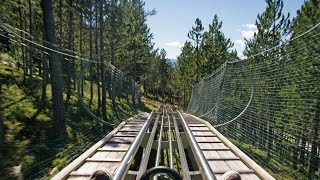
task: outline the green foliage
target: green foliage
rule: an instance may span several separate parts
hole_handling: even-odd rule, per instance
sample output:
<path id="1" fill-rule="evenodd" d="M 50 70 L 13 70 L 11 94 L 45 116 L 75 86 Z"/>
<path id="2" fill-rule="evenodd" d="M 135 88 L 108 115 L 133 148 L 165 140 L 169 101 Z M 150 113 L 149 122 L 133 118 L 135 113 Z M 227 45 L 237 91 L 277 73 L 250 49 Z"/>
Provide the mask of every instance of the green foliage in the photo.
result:
<path id="1" fill-rule="evenodd" d="M 259 13 L 255 24 L 257 27 L 257 31 L 254 35 L 253 39 L 246 40 L 246 47 L 244 53 L 245 56 L 250 57 L 251 55 L 255 55 L 261 52 L 263 52 L 259 57 L 268 56 L 270 52 L 264 52 L 269 49 L 282 43 L 284 39 L 284 36 L 288 34 L 288 31 L 291 23 L 289 19 L 290 15 L 289 13 L 285 16 L 282 11 L 283 9 L 283 0 L 265 0 L 267 4 L 265 11 L 260 15 Z M 278 51 L 275 48 L 274 52 Z"/>
<path id="2" fill-rule="evenodd" d="M 193 86 L 191 97 L 188 108 L 188 112 L 208 120 L 224 135 L 232 140 L 255 161 L 267 169 L 276 179 L 318 179 L 319 163 L 319 145 L 320 89 L 319 38 L 320 3 L 316 1 L 306 1 L 289 29 L 290 22 L 288 16 L 282 15 L 283 2 L 279 0 L 273 1 L 267 0 L 267 7 L 264 13 L 258 16 L 257 24 L 258 30 L 253 39 L 247 41 L 245 53 L 248 57 L 244 60 L 229 62 L 221 66 L 210 75 L 204 78 L 197 84 Z M 284 36 L 290 31 L 290 38 Z"/>
<path id="3" fill-rule="evenodd" d="M 222 21 L 219 21 L 218 17 L 219 16 L 215 15 L 211 25 L 210 23 L 209 26 L 209 30 L 203 34 L 203 38 L 201 44 L 202 61 L 201 64 L 201 77 L 206 76 L 204 75 L 209 74 L 222 65 L 225 61 L 229 60 L 233 60 L 237 58 L 236 54 L 235 52 L 231 52 L 230 48 L 232 48 L 234 44 L 232 43 L 230 39 L 225 37 L 225 36 L 221 31 L 222 25 Z"/>
<path id="4" fill-rule="evenodd" d="M 256 160 L 260 159 L 260 161 L 258 161 L 259 165 L 263 168 L 269 173 L 276 179 L 290 180 L 291 179 L 307 180 L 308 178 L 306 177 L 301 173 L 293 169 L 289 166 L 287 164 L 283 164 L 281 159 L 275 158 L 268 160 L 267 152 L 264 150 L 258 148 L 249 144 L 243 143 L 240 141 L 235 140 L 231 138 L 229 138 L 230 141 L 238 147 L 249 156 L 253 159 L 257 159 Z M 268 161 L 268 164 L 262 163 L 260 162 L 263 161 Z"/>
<path id="5" fill-rule="evenodd" d="M 200 50 L 199 49 L 199 45 L 201 41 L 202 37 L 202 32 L 204 29 L 204 28 L 200 19 L 198 17 L 195 21 L 195 27 L 192 27 L 192 29 L 188 34 L 188 38 L 194 41 L 196 53 L 196 80 L 199 81 L 200 77 L 200 59 L 199 55 Z"/>
<path id="6" fill-rule="evenodd" d="M 102 137 L 110 130 L 95 121 L 89 117 L 79 109 L 78 98 L 73 95 L 70 100 L 70 107 L 67 116 L 67 135 L 65 139 L 57 139 L 52 136 L 52 115 L 49 109 L 41 109 L 38 96 L 39 97 L 41 93 L 30 94 L 28 88 L 23 85 L 22 70 L 18 70 L 4 65 L 0 65 L 0 76 L 5 78 L 2 87 L 2 93 L 0 96 L 3 102 L 0 107 L 3 111 L 5 116 L 4 127 L 5 136 L 4 143 L 5 143 L 4 160 L 6 170 L 2 172 L 1 176 L 10 175 L 11 178 L 20 176 L 24 178 L 31 177 L 34 179 L 37 177 L 47 176 L 52 171 L 61 170 L 63 167 Z M 117 123 L 121 120 L 137 113 L 131 109 L 126 100 L 122 99 L 116 101 L 118 106 L 124 112 L 114 112 L 111 107 L 111 99 L 107 100 L 109 108 L 107 110 L 110 117 L 110 121 Z M 150 111 L 150 109 L 158 109 L 159 103 L 144 99 L 145 107 L 144 111 Z M 21 164 L 22 174 L 18 175 L 9 174 L 8 169 Z M 89 83 L 86 82 L 84 94 L 85 101 L 89 100 Z M 95 97 L 92 106 L 94 111 L 97 107 L 97 97 Z M 51 94 L 51 89 L 48 85 L 47 94 L 50 100 Z M 41 88 L 41 83 L 35 86 L 34 92 Z"/>
<path id="7" fill-rule="evenodd" d="M 186 108 L 188 100 L 191 94 L 191 89 L 192 85 L 199 81 L 199 78 L 202 78 L 210 74 L 224 63 L 225 61 L 237 59 L 236 52 L 231 50 L 233 44 L 230 39 L 226 37 L 221 30 L 222 26 L 222 22 L 219 20 L 217 15 L 215 15 L 209 27 L 208 31 L 202 32 L 204 29 L 202 25 L 201 20 L 197 18 L 195 22 L 196 26 L 191 28 L 193 29 L 189 32 L 188 37 L 195 42 L 194 43 L 186 41 L 178 58 L 178 64 L 176 68 L 172 71 L 171 80 L 171 84 L 174 90 L 175 88 L 174 96 L 179 97 L 179 102 L 183 108 Z"/>

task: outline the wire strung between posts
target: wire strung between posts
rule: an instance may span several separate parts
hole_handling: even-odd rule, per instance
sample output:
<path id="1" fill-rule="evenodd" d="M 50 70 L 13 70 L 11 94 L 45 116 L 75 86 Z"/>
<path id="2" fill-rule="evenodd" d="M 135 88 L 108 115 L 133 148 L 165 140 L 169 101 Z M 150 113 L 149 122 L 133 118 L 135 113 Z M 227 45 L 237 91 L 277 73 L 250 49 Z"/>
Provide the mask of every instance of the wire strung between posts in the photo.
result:
<path id="1" fill-rule="evenodd" d="M 123 73 L 119 70 L 113 65 L 109 63 L 105 63 L 100 61 L 94 61 L 87 58 L 83 58 L 82 56 L 86 56 L 80 54 L 80 58 L 78 55 L 74 55 L 74 53 L 71 54 L 67 52 L 73 52 L 70 50 L 66 49 L 64 50 L 68 51 L 66 52 L 64 52 L 50 48 L 44 45 L 38 43 L 34 41 L 24 37 L 13 31 L 16 30 L 17 30 L 28 35 L 31 39 L 35 39 L 35 37 L 34 37 L 28 33 L 22 30 L 11 26 L 5 23 L 3 23 L 0 19 L 0 25 L 6 32 L 12 34 L 9 36 L 12 36 L 13 33 L 17 39 L 23 40 L 36 46 L 52 52 L 55 52 L 61 55 L 66 56 L 70 58 L 74 58 L 80 60 L 81 60 L 92 63 L 100 64 L 102 63 L 109 68 L 117 72 L 118 73 Z M 41 40 L 44 42 L 48 44 L 50 44 L 56 47 L 59 47 L 59 45 L 53 44 L 44 40 Z M 97 57 L 98 57 L 102 55 L 101 53 L 96 55 L 94 56 Z M 15 30 L 10 30 L 10 28 L 13 29 Z M 11 39 L 12 37 L 7 37 Z M 63 58 L 66 60 L 69 60 L 65 58 Z"/>
<path id="2" fill-rule="evenodd" d="M 63 48 L 63 49 L 68 52 L 64 52 L 50 48 L 49 47 L 36 42 L 27 38 L 23 37 L 14 31 L 15 30 L 17 30 L 26 34 L 32 39 L 38 39 L 33 36 L 32 36 L 28 33 L 22 30 L 11 26 L 7 24 L 0 21 L 0 25 L 6 32 L 11 34 L 11 36 L 12 36 L 13 33 L 15 38 L 26 41 L 36 46 L 37 47 L 42 48 L 49 51 L 58 53 L 58 54 L 66 56 L 70 58 L 73 58 L 89 62 L 93 63 L 97 63 L 99 64 L 102 62 L 94 61 L 93 61 L 87 58 L 82 58 L 84 57 L 88 56 L 86 55 L 78 54 L 81 56 L 75 55 L 73 55 L 77 53 L 72 53 L 73 51 Z M 49 44 L 58 48 L 62 48 L 59 45 L 51 43 L 42 39 L 40 40 L 44 42 L 44 43 Z M 110 66 L 113 70 L 115 68 L 113 65 L 109 64 L 106 65 Z M 99 54 L 95 56 L 97 57 L 102 55 L 100 54 Z M 7 37 L 11 39 L 13 38 L 11 37 Z M 66 53 L 69 52 L 71 53 Z"/>
<path id="3" fill-rule="evenodd" d="M 80 83 L 85 81 L 88 77 L 87 70 L 90 65 L 94 63 L 97 64 L 101 64 L 101 62 L 93 59 L 99 58 L 103 54 L 98 54 L 93 57 L 89 59 L 81 57 L 78 55 L 76 55 L 69 50 L 59 50 L 48 47 L 49 43 L 42 40 L 45 45 L 42 44 L 35 41 L 36 39 L 29 34 L 24 31 L 2 23 L 0 23 L 0 27 L 4 29 L 4 31 L 0 31 L 0 36 L 3 37 L 8 38 L 11 43 L 18 46 L 24 46 L 28 51 L 28 49 L 32 50 L 36 52 L 40 55 L 38 60 L 42 61 L 46 59 L 41 57 L 45 54 L 50 57 L 52 51 L 61 55 L 63 61 L 67 61 L 82 60 L 85 62 L 87 62 L 81 70 L 84 75 L 80 78 L 78 78 Z M 138 98 L 140 95 L 140 88 L 138 84 L 133 82 L 133 80 L 124 73 L 119 70 L 112 65 L 105 63 L 105 76 L 109 76 L 109 80 L 113 80 L 112 86 L 115 90 L 115 97 L 124 95 L 124 93 L 129 94 L 133 97 L 129 99 L 138 103 Z M 68 161 L 72 160 L 89 147 L 97 140 L 102 137 L 100 135 L 102 130 L 100 129 L 99 131 L 93 132 L 89 130 L 83 133 L 83 139 L 90 139 L 90 141 L 85 141 L 85 143 L 77 142 L 74 146 L 70 148 L 67 144 L 62 147 L 59 147 L 59 150 L 63 152 L 47 158 L 42 160 L 23 170 L 24 171 L 28 171 L 34 169 L 36 169 L 40 166 L 48 165 L 53 160 L 65 154 L 69 154 Z M 29 177 L 29 179 L 40 176 L 45 173 L 48 169 L 46 168 Z M 115 124 L 109 122 L 103 121 L 109 126 L 114 126 Z M 86 102 L 81 97 L 82 101 L 80 101 L 88 107 L 89 107 Z M 11 176 L 9 171 L 7 171 L 8 176 L 1 178 L 8 178 Z M 16 32 L 17 30 L 21 33 L 28 37 L 27 38 L 23 36 Z M 61 49 L 63 49 L 58 46 L 51 43 L 54 47 Z M 89 109 L 89 115 L 92 116 L 93 111 Z M 34 56 L 37 53 L 32 53 L 33 58 Z M 35 149 L 28 149 L 28 151 L 32 151 Z M 59 138 L 54 140 L 55 141 L 59 141 Z"/>
<path id="4" fill-rule="evenodd" d="M 97 60 L 91 60 L 98 57 L 98 58 L 103 54 L 98 54 L 91 58 L 90 60 L 85 58 L 80 57 L 73 54 L 67 53 L 71 50 L 67 50 L 68 52 L 64 52 L 50 48 L 44 45 L 42 45 L 30 39 L 36 39 L 28 33 L 20 29 L 16 28 L 13 27 L 0 21 L 0 24 L 5 30 L 10 35 L 0 34 L 0 35 L 10 39 L 11 41 L 13 36 L 14 37 L 18 39 L 13 42 L 20 45 L 25 45 L 26 49 L 27 48 L 35 49 L 40 52 L 44 51 L 47 55 L 51 55 L 45 51 L 50 51 L 58 53 L 61 55 L 76 59 L 85 61 L 90 63 L 85 68 L 81 69 L 81 70 L 80 74 L 84 73 L 90 64 L 94 63 L 99 64 L 101 64 L 101 62 Z M 125 74 L 116 68 L 112 64 L 108 63 L 104 65 L 108 68 L 106 69 L 111 71 L 112 75 L 110 76 L 115 77 L 120 77 L 120 79 L 127 79 L 126 74 Z M 82 97 L 80 97 L 82 105 L 90 116 L 97 120 L 106 124 L 110 126 L 114 126 L 115 124 L 107 122 L 103 120 L 97 116 L 89 109 L 88 104 L 84 102 Z M 134 85 L 126 84 L 122 84 L 123 87 L 129 89 L 133 87 L 131 86 L 135 86 L 135 95 L 134 95 L 137 102 L 137 96 L 141 96 L 140 95 L 139 89 L 140 85 L 136 83 L 132 84 Z M 31 38 L 29 39 L 24 37 L 13 31 L 17 30 L 25 34 Z M 31 46 L 27 46 L 23 43 L 22 42 L 19 44 L 19 40 L 23 40 L 28 42 L 35 46 L 35 47 Z M 79 78 L 78 78 L 80 83 L 80 81 L 84 81 L 83 77 Z M 65 58 L 62 60 L 71 61 L 71 59 Z M 59 47 L 58 45 L 50 43 L 55 47 Z M 47 43 L 46 41 L 42 40 L 42 41 Z"/>
<path id="5" fill-rule="evenodd" d="M 17 28 L 15 28 L 9 25 L 4 23 L 0 20 L 0 26 L 4 28 L 8 33 L 11 33 L 10 36 L 11 37 L 7 36 L 6 37 L 10 39 L 12 39 L 12 34 L 15 34 L 15 37 L 19 40 L 24 40 L 29 42 L 30 43 L 31 43 L 37 47 L 42 48 L 46 50 L 58 53 L 58 54 L 66 56 L 70 58 L 74 58 L 80 60 L 81 60 L 92 63 L 101 64 L 102 62 L 97 60 L 91 60 L 94 59 L 99 58 L 100 56 L 104 54 L 105 53 L 101 53 L 94 56 L 90 59 L 84 58 L 77 56 L 74 55 L 74 53 L 72 54 L 53 49 L 46 46 L 38 43 L 29 39 L 25 38 L 21 36 L 17 33 L 13 32 L 13 30 L 9 30 L 9 28 L 15 29 L 25 33 L 31 37 L 31 39 L 33 39 L 35 38 L 28 33 L 24 31 Z M 114 71 L 118 74 L 124 75 L 124 73 L 111 64 L 109 63 L 105 63 L 103 62 L 103 64 L 109 68 L 113 71 Z M 24 46 L 28 47 L 29 48 L 34 48 L 28 46 L 23 43 L 21 41 L 21 45 L 24 44 Z M 70 59 L 64 58 L 62 59 L 65 60 L 70 61 Z M 59 47 L 58 45 L 50 43 L 54 46 Z M 44 50 L 45 54 L 49 55 L 49 53 L 45 51 Z M 136 87 L 140 86 L 137 84 L 135 84 Z M 42 41 L 47 43 L 47 41 L 43 40 Z M 71 51 L 69 50 L 65 50 L 69 52 Z M 5 35 L 2 34 L 2 36 L 5 36 Z"/>

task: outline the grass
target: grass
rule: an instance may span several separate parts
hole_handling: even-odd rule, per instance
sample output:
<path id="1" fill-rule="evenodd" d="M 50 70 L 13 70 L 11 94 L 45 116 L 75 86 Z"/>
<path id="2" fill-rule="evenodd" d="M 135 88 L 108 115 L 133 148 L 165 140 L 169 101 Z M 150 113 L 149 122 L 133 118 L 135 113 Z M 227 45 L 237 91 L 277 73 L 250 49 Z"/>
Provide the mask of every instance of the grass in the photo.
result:
<path id="1" fill-rule="evenodd" d="M 161 104 L 157 101 L 149 99 L 145 98 L 147 97 L 142 97 L 141 100 L 146 108 L 151 110 L 155 110 L 154 111 L 159 109 Z"/>
<path id="2" fill-rule="evenodd" d="M 267 156 L 267 152 L 263 150 L 257 148 L 249 144 L 243 143 L 231 138 L 228 138 L 229 140 L 244 152 L 251 158 L 256 162 L 271 175 L 276 179 L 287 180 L 295 179 L 300 180 L 305 180 L 309 179 L 305 176 L 305 174 L 299 172 L 299 170 L 294 170 L 291 166 L 290 164 L 287 164 L 279 159 L 278 160 L 275 156 L 271 158 Z"/>
<path id="3" fill-rule="evenodd" d="M 58 139 L 54 137 L 52 116 L 51 109 L 51 85 L 47 86 L 47 92 L 48 104 L 47 108 L 41 108 L 41 87 L 42 79 L 34 75 L 33 88 L 28 87 L 28 79 L 23 83 L 23 71 L 7 65 L 0 64 L 0 77 L 3 78 L 2 85 L 2 93 L 0 97 L 2 101 L 0 108 L 3 112 L 5 117 L 4 124 L 4 168 L 0 173 L 0 177 L 8 177 L 11 179 L 48 179 L 105 135 L 113 129 L 109 127 L 106 127 L 95 120 L 82 110 L 78 103 L 77 92 L 73 90 L 67 114 L 67 136 L 63 139 Z M 130 104 L 123 98 L 115 100 L 120 110 L 115 112 L 111 107 L 111 100 L 107 98 L 107 107 L 108 121 L 118 123 L 132 115 L 139 113 L 133 110 Z M 150 101 L 146 98 L 142 98 L 143 103 L 142 107 L 144 111 L 150 111 L 156 109 L 161 105 L 155 101 Z M 88 103 L 90 98 L 89 89 L 89 83 L 85 81 L 84 90 L 84 101 Z M 9 55 L 0 53 L 0 61 L 4 60 L 7 62 L 16 62 Z M 97 108 L 97 97 L 94 96 L 91 108 L 94 113 Z M 12 169 L 14 166 L 21 168 L 21 172 L 12 173 Z M 94 92 L 96 96 L 97 89 L 95 87 Z"/>

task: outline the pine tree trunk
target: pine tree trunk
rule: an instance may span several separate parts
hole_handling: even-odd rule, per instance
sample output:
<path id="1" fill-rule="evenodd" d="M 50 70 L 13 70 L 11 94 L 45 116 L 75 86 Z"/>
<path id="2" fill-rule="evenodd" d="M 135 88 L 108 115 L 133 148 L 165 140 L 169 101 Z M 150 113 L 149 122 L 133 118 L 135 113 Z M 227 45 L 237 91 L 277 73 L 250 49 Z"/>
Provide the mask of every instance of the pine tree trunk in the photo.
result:
<path id="1" fill-rule="evenodd" d="M 43 77 L 42 86 L 42 94 L 41 103 L 42 108 L 45 108 L 46 106 L 46 96 L 47 90 L 46 92 L 47 87 L 47 83 L 48 75 L 47 70 L 48 72 L 47 56 L 44 52 L 43 54 L 43 60 L 42 64 L 43 68 L 42 79 Z"/>
<path id="2" fill-rule="evenodd" d="M 22 57 L 21 55 L 22 60 L 23 76 L 23 82 L 25 82 L 26 78 L 26 68 L 25 53 L 25 49 L 24 45 L 21 45 L 21 47 Z M 20 29 L 24 29 L 23 26 L 23 22 L 22 15 L 23 17 L 22 13 L 23 15 L 22 8 L 22 1 L 20 0 L 19 3 L 19 21 Z M 20 35 L 22 37 L 24 37 L 24 34 L 21 30 Z M 21 42 L 23 42 L 23 40 L 21 37 Z"/>
<path id="3" fill-rule="evenodd" d="M 40 61 L 36 64 L 38 64 L 38 75 L 39 77 L 42 76 L 42 67 L 43 69 L 41 62 Z M 42 55 L 43 57 L 43 54 Z"/>
<path id="4" fill-rule="evenodd" d="M 117 84 L 116 79 L 116 74 L 115 72 L 110 75 L 112 76 L 111 81 L 112 86 L 111 89 L 112 87 L 111 91 L 111 95 L 113 110 L 116 110 L 117 108 L 116 102 L 115 101 L 116 97 L 115 93 L 116 89 L 116 82 Z"/>
<path id="5" fill-rule="evenodd" d="M 25 48 L 25 79 L 28 75 L 29 65 L 28 58 L 30 54 L 27 53 L 29 52 L 27 48 Z M 28 25 L 27 21 L 28 22 L 25 16 L 23 19 L 23 20 L 25 24 L 24 25 L 25 29 L 27 30 Z M 26 35 L 22 36 L 25 38 L 26 38 Z M 25 42 L 27 46 L 27 42 L 25 40 Z"/>
<path id="6" fill-rule="evenodd" d="M 76 70 L 76 59 L 74 58 L 72 58 L 72 70 L 73 86 L 73 91 L 76 91 L 76 85 L 77 87 L 76 78 L 77 75 Z M 73 41 L 72 46 L 73 44 L 72 48 L 72 52 L 75 52 L 75 45 L 74 47 L 75 43 L 75 31 L 72 31 L 72 39 L 73 39 L 72 43 Z M 74 53 L 73 54 L 74 56 Z"/>
<path id="7" fill-rule="evenodd" d="M 3 156 L 4 158 L 3 153 L 3 143 L 4 139 L 3 124 L 4 118 L 1 107 L 0 109 L 0 172 L 3 168 L 3 161 L 4 163 Z M 2 80 L 0 77 L 0 96 L 2 93 Z M 2 104 L 2 100 L 0 98 L 0 104 Z"/>
<path id="8" fill-rule="evenodd" d="M 67 76 L 66 83 L 67 92 L 66 101 L 66 110 L 67 112 L 69 102 L 71 97 L 71 84 L 72 68 L 71 58 L 70 57 L 66 57 L 69 59 L 66 62 L 66 71 Z M 73 11 L 72 13 L 73 4 L 72 0 L 69 0 L 69 10 L 68 27 L 68 50 L 72 50 L 72 41 L 73 21 Z"/>
<path id="9" fill-rule="evenodd" d="M 267 142 L 267 157 L 270 158 L 271 156 L 272 147 L 273 143 L 273 128 L 269 125 L 268 129 Z"/>
<path id="10" fill-rule="evenodd" d="M 292 164 L 291 164 L 293 168 L 293 169 L 297 169 L 297 165 L 298 163 L 297 159 L 299 156 L 299 147 L 297 146 L 295 145 L 297 144 L 300 142 L 298 140 L 297 143 L 296 142 L 294 146 L 293 144 L 292 147 L 292 152 L 293 150 L 292 157 Z"/>
<path id="11" fill-rule="evenodd" d="M 62 48 L 63 43 L 62 42 L 63 37 L 62 26 L 63 26 L 62 23 L 63 25 L 62 14 L 63 14 L 62 11 L 63 3 L 62 5 L 62 0 L 59 0 L 59 14 L 58 12 L 59 20 L 59 44 Z"/>
<path id="12" fill-rule="evenodd" d="M 110 75 L 112 76 L 111 81 L 112 86 L 111 89 L 111 96 L 113 109 L 116 110 L 117 107 L 115 101 L 115 93 L 116 81 L 115 83 L 116 70 Z M 111 53 L 112 65 L 116 66 L 115 65 L 115 46 L 114 39 L 111 39 Z M 111 21 L 113 21 L 112 19 Z M 112 38 L 114 38 L 113 36 Z"/>
<path id="13" fill-rule="evenodd" d="M 62 72 L 61 59 L 55 51 L 50 52 L 49 61 L 50 73 L 51 77 L 50 77 L 52 89 L 52 99 L 53 115 L 55 131 L 57 136 L 61 137 L 65 136 L 66 132 L 66 121 L 65 106 L 63 100 L 63 91 Z M 52 49 L 57 50 L 57 47 L 51 44 L 57 44 L 55 33 L 55 27 L 54 22 L 53 9 L 52 0 L 42 0 L 43 17 L 45 32 L 46 41 L 50 42 L 46 45 Z"/>
<path id="14" fill-rule="evenodd" d="M 98 59 L 97 61 L 97 76 L 96 76 L 97 81 L 96 85 L 97 83 L 97 91 L 98 101 L 98 105 L 97 109 L 99 115 L 100 114 L 101 104 L 101 97 L 100 80 L 100 73 L 99 73 L 101 65 L 100 66 Z M 99 52 L 98 51 L 99 47 L 98 46 L 98 2 L 99 1 L 95 0 L 95 46 L 96 54 L 97 56 Z"/>
<path id="15" fill-rule="evenodd" d="M 301 139 L 300 149 L 300 153 L 299 160 L 300 158 L 300 162 L 303 166 L 305 163 L 305 150 L 306 146 L 305 148 L 306 144 L 305 135 L 303 134 L 300 135 L 302 136 Z"/>
<path id="16" fill-rule="evenodd" d="M 135 110 L 136 106 L 135 98 L 135 94 L 136 88 L 135 90 L 135 85 L 137 81 L 137 64 L 136 53 L 136 49 L 135 42 L 132 43 L 134 43 L 133 47 L 134 47 L 133 57 L 134 61 L 134 80 L 133 84 L 132 97 L 132 101 L 133 107 Z"/>
<path id="17" fill-rule="evenodd" d="M 92 12 L 90 9 L 89 20 L 89 49 L 90 59 L 92 62 L 92 50 L 93 52 L 92 45 Z M 90 107 L 92 105 L 93 97 L 93 80 L 94 82 L 93 75 L 93 63 L 90 62 L 89 72 L 90 76 L 90 99 L 89 103 Z"/>
<path id="18" fill-rule="evenodd" d="M 311 152 L 308 164 L 308 176 L 311 177 L 314 175 L 315 171 L 317 171 L 319 164 L 319 158 L 317 150 L 318 150 L 319 145 L 318 134 L 320 118 L 320 94 L 317 99 L 316 111 L 314 119 L 312 124 L 311 131 Z"/>
<path id="19" fill-rule="evenodd" d="M 196 56 L 197 60 L 196 58 L 197 73 L 197 77 L 196 78 L 197 82 L 199 82 L 199 78 L 200 76 L 199 71 L 200 67 L 199 58 L 199 50 L 198 39 L 197 39 L 196 54 L 197 58 Z"/>
<path id="20" fill-rule="evenodd" d="M 79 39 L 80 37 L 79 41 L 80 49 L 80 57 L 82 57 L 83 51 L 83 13 L 81 7 L 80 10 L 80 22 L 79 27 L 80 25 L 79 31 L 80 35 Z M 81 83 L 81 93 L 83 97 L 84 91 L 84 87 L 85 77 Z M 80 63 L 80 68 L 82 71 L 83 67 L 83 61 L 81 58 Z"/>
<path id="21" fill-rule="evenodd" d="M 102 110 L 102 115 L 104 120 L 108 119 L 107 118 L 106 109 L 106 85 L 105 78 L 104 61 L 104 49 L 103 32 L 104 28 L 103 17 L 104 13 L 103 12 L 103 2 L 101 1 L 99 1 L 99 6 L 100 16 L 99 20 L 100 28 L 100 55 L 101 73 L 102 91 L 102 104 L 101 102 Z"/>
<path id="22" fill-rule="evenodd" d="M 30 73 L 29 75 L 30 85 L 32 88 L 33 80 L 33 53 L 32 49 L 30 47 L 29 55 L 29 66 L 30 70 L 29 68 Z M 33 34 L 32 30 L 33 26 L 32 27 L 33 23 L 32 25 L 33 21 L 32 23 L 33 18 L 32 20 L 33 15 L 32 6 L 32 0 L 29 0 L 29 32 L 31 36 Z M 31 47 L 31 43 L 29 43 L 29 48 L 30 46 Z"/>
<path id="23" fill-rule="evenodd" d="M 183 83 L 183 107 L 185 110 L 186 106 L 186 89 L 185 91 L 186 87 L 185 89 L 185 83 Z"/>
<path id="24" fill-rule="evenodd" d="M 2 111 L 0 108 L 0 170 L 4 169 L 3 168 L 3 164 L 4 160 L 3 151 L 4 147 L 3 146 L 3 139 L 4 141 L 3 136 L 4 136 L 3 131 L 3 122 L 4 120 Z M 1 104 L 1 100 L 0 102 Z"/>

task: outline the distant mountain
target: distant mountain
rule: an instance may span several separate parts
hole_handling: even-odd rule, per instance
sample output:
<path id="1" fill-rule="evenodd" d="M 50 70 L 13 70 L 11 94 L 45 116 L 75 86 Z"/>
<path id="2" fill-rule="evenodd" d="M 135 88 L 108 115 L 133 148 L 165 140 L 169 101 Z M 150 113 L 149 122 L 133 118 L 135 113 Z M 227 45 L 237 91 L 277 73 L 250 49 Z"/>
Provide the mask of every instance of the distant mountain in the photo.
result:
<path id="1" fill-rule="evenodd" d="M 176 67 L 177 65 L 177 59 L 169 59 L 169 63 L 170 63 L 172 67 Z"/>

